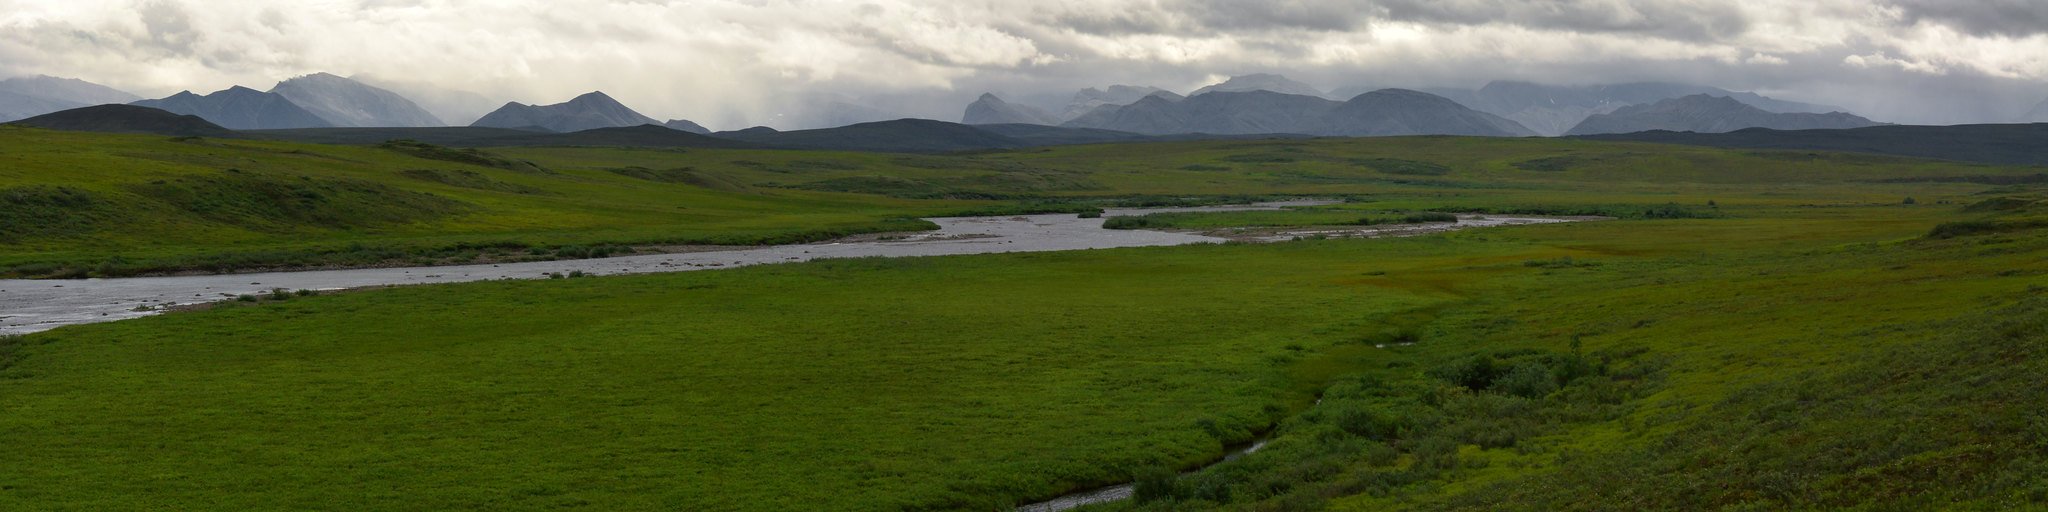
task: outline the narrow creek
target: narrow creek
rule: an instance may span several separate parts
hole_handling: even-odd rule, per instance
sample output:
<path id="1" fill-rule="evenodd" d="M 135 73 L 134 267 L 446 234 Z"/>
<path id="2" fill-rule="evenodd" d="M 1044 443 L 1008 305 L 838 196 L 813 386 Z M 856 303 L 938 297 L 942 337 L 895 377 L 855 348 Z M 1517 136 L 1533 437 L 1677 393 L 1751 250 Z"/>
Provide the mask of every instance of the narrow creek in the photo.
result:
<path id="1" fill-rule="evenodd" d="M 1088 505 L 1114 502 L 1132 498 L 1135 492 L 1135 483 L 1126 483 L 1092 490 L 1067 494 L 1050 500 L 1018 506 L 1014 508 L 1014 512 L 1060 512 Z M 1248 454 L 1254 453 L 1264 448 L 1268 441 L 1265 437 L 1248 444 L 1229 450 L 1221 459 L 1190 472 L 1203 470 L 1215 465 L 1234 460 Z"/>
<path id="2" fill-rule="evenodd" d="M 25 334 L 71 325 L 121 320 L 158 314 L 174 306 L 216 302 L 275 289 L 331 290 L 396 285 L 451 283 L 504 279 L 547 279 L 550 274 L 580 272 L 597 276 L 706 270 L 834 258 L 938 256 L 1184 245 L 1225 242 L 1229 239 L 1195 233 L 1103 229 L 1103 219 L 1058 214 L 1002 217 L 931 218 L 940 229 L 891 240 L 785 245 L 687 253 L 637 255 L 597 259 L 401 268 L 376 268 L 210 275 L 71 280 L 0 280 L 0 335 Z M 1532 217 L 1469 217 L 1458 222 L 1423 226 L 1392 226 L 1352 230 L 1352 236 L 1401 236 L 1458 229 L 1506 225 L 1566 222 L 1583 219 Z M 1104 217 L 1170 212 L 1206 212 L 1268 210 L 1333 203 L 1329 201 L 1300 200 L 1230 206 L 1106 210 Z M 1327 230 L 1269 233 L 1257 241 L 1276 241 L 1304 235 L 1325 235 Z"/>

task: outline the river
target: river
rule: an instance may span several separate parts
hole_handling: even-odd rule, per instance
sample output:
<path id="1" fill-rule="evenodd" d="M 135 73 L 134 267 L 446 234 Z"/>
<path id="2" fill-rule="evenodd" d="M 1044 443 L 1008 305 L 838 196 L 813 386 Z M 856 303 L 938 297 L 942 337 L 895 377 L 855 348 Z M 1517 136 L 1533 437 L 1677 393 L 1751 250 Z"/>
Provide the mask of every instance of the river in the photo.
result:
<path id="1" fill-rule="evenodd" d="M 331 290 L 393 285 L 452 283 L 502 279 L 544 279 L 554 273 L 582 272 L 596 276 L 703 270 L 832 258 L 933 256 L 1098 249 L 1221 243 L 1227 239 L 1193 233 L 1103 229 L 1101 218 L 1083 218 L 1070 214 L 1003 217 L 932 218 L 940 229 L 907 235 L 899 239 L 754 247 L 702 252 L 639 255 L 594 259 L 403 268 L 373 268 L 234 274 L 69 280 L 0 280 L 0 335 L 32 333 L 69 325 L 120 320 L 157 314 L 175 306 L 220 301 L 271 290 Z M 1436 229 L 1419 231 L 1411 227 L 1380 227 L 1391 236 L 1473 227 L 1570 221 L 1559 218 L 1470 216 L 1456 225 L 1445 223 Z M 1246 205 L 1185 208 L 1118 209 L 1106 210 L 1105 217 L 1181 211 L 1243 211 L 1319 205 L 1328 201 L 1299 200 Z M 1288 238 L 1284 233 L 1265 237 L 1269 240 Z"/>

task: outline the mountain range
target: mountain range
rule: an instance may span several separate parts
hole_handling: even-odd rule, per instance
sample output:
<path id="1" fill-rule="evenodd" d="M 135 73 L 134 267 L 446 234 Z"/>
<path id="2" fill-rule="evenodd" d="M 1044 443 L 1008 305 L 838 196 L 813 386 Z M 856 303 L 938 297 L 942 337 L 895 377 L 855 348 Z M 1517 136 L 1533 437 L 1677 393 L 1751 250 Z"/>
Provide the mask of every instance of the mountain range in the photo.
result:
<path id="1" fill-rule="evenodd" d="M 759 127 L 707 136 L 651 125 L 595 129 L 563 134 L 496 128 L 462 127 L 398 128 L 323 128 L 245 131 L 228 130 L 199 118 L 131 105 L 102 105 L 53 113 L 8 124 L 64 130 L 299 141 L 311 143 L 373 145 L 400 138 L 453 147 L 554 146 L 602 146 L 700 148 L 776 148 L 898 152 L 946 152 L 1011 149 L 1054 145 L 1132 142 L 1291 138 L 1305 135 L 1218 135 L 1208 134 L 1146 135 L 1109 130 L 1012 124 L 974 126 L 914 119 L 859 124 L 836 128 L 785 132 Z M 2048 165 L 2048 152 L 2039 141 L 2048 139 L 2048 123 L 2024 124 L 1940 126 L 1906 126 L 1886 125 L 1855 129 L 1777 130 L 1750 128 L 1722 134 L 1662 131 L 1583 136 L 1576 138 L 1782 150 L 1855 152 L 2013 165 Z"/>
<path id="2" fill-rule="evenodd" d="M 13 121 L 55 112 L 88 106 L 115 103 L 125 103 L 142 99 L 135 95 L 81 80 L 37 75 L 32 77 L 20 77 L 0 80 L 0 122 Z"/>
<path id="3" fill-rule="evenodd" d="M 1584 86 L 1561 86 L 1512 81 L 1493 81 L 1478 89 L 1431 88 L 1424 91 L 1452 99 L 1470 107 L 1514 120 L 1546 136 L 1561 135 L 1593 115 L 1609 113 L 1624 107 L 1701 94 L 1731 98 L 1766 111 L 1778 113 L 1825 113 L 1845 110 L 1841 108 L 1779 100 L 1747 92 L 1738 92 L 1712 87 L 1664 83 L 1637 83 Z"/>
<path id="4" fill-rule="evenodd" d="M 1535 133 L 1512 121 L 1468 108 L 1447 99 L 1411 90 L 1389 89 L 1364 94 L 1343 103 L 1318 97 L 1259 90 L 1244 92 L 1208 92 L 1177 101 L 1155 94 L 1126 106 L 1103 106 L 1061 126 L 1113 130 L 1152 135 L 1195 133 L 1227 135 L 1283 133 L 1328 136 L 1470 135 L 1479 136 L 1529 136 Z"/>
<path id="5" fill-rule="evenodd" d="M 178 114 L 197 116 L 220 126 L 236 130 L 282 129 L 328 127 L 334 125 L 279 94 L 264 92 L 239 86 L 201 96 L 187 90 L 163 99 L 135 101 L 132 105 L 154 108 Z"/>
<path id="6" fill-rule="evenodd" d="M 1719 97 L 1702 94 L 1664 100 L 1651 104 L 1623 107 L 1610 113 L 1591 116 L 1569 131 L 1566 135 L 1585 135 L 1639 132 L 1657 130 L 1680 132 L 1723 133 L 1749 128 L 1764 128 L 1782 130 L 1832 129 L 1862 128 L 1881 124 L 1851 114 L 1836 112 L 1824 114 L 1804 113 L 1772 113 L 1728 97 Z"/>
<path id="7" fill-rule="evenodd" d="M 317 73 L 281 81 L 270 92 L 284 97 L 335 127 L 421 127 L 442 126 L 446 124 L 411 101 L 398 94 L 357 81 L 326 73 Z"/>

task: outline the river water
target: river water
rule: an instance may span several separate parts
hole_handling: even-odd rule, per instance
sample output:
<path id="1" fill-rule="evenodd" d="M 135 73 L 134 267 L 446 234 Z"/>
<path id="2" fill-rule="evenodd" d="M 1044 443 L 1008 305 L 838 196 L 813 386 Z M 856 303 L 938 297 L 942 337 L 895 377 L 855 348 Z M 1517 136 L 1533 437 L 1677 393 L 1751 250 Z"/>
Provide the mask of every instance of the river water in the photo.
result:
<path id="1" fill-rule="evenodd" d="M 0 280 L 0 335 L 32 333 L 68 325 L 119 320 L 157 314 L 169 306 L 214 302 L 275 289 L 329 290 L 394 285 L 450 283 L 503 279 L 546 279 L 550 273 L 585 272 L 596 276 L 703 270 L 832 258 L 933 256 L 1185 245 L 1222 242 L 1226 239 L 1191 233 L 1104 229 L 1100 218 L 1089 219 L 1067 214 L 1002 217 L 933 218 L 939 229 L 890 240 L 755 247 L 705 252 L 639 255 L 596 259 L 401 268 L 375 268 L 238 274 L 71 280 Z M 1302 200 L 1237 206 L 1108 210 L 1105 217 L 1179 211 L 1223 211 L 1268 210 L 1330 203 Z M 1520 218 L 1475 219 L 1455 225 L 1459 228 L 1521 223 L 1560 222 L 1564 219 Z"/>

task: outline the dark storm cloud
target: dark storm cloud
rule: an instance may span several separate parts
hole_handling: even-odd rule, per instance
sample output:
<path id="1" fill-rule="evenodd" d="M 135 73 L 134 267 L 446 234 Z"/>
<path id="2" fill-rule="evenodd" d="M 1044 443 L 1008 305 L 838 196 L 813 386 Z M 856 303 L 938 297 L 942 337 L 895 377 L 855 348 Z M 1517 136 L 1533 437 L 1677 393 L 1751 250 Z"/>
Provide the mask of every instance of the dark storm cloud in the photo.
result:
<path id="1" fill-rule="evenodd" d="M 1900 9 L 1908 22 L 1931 22 L 1947 25 L 1972 34 L 2019 37 L 2048 33 L 2048 1 L 2040 0 L 1887 0 L 1889 4 Z"/>

